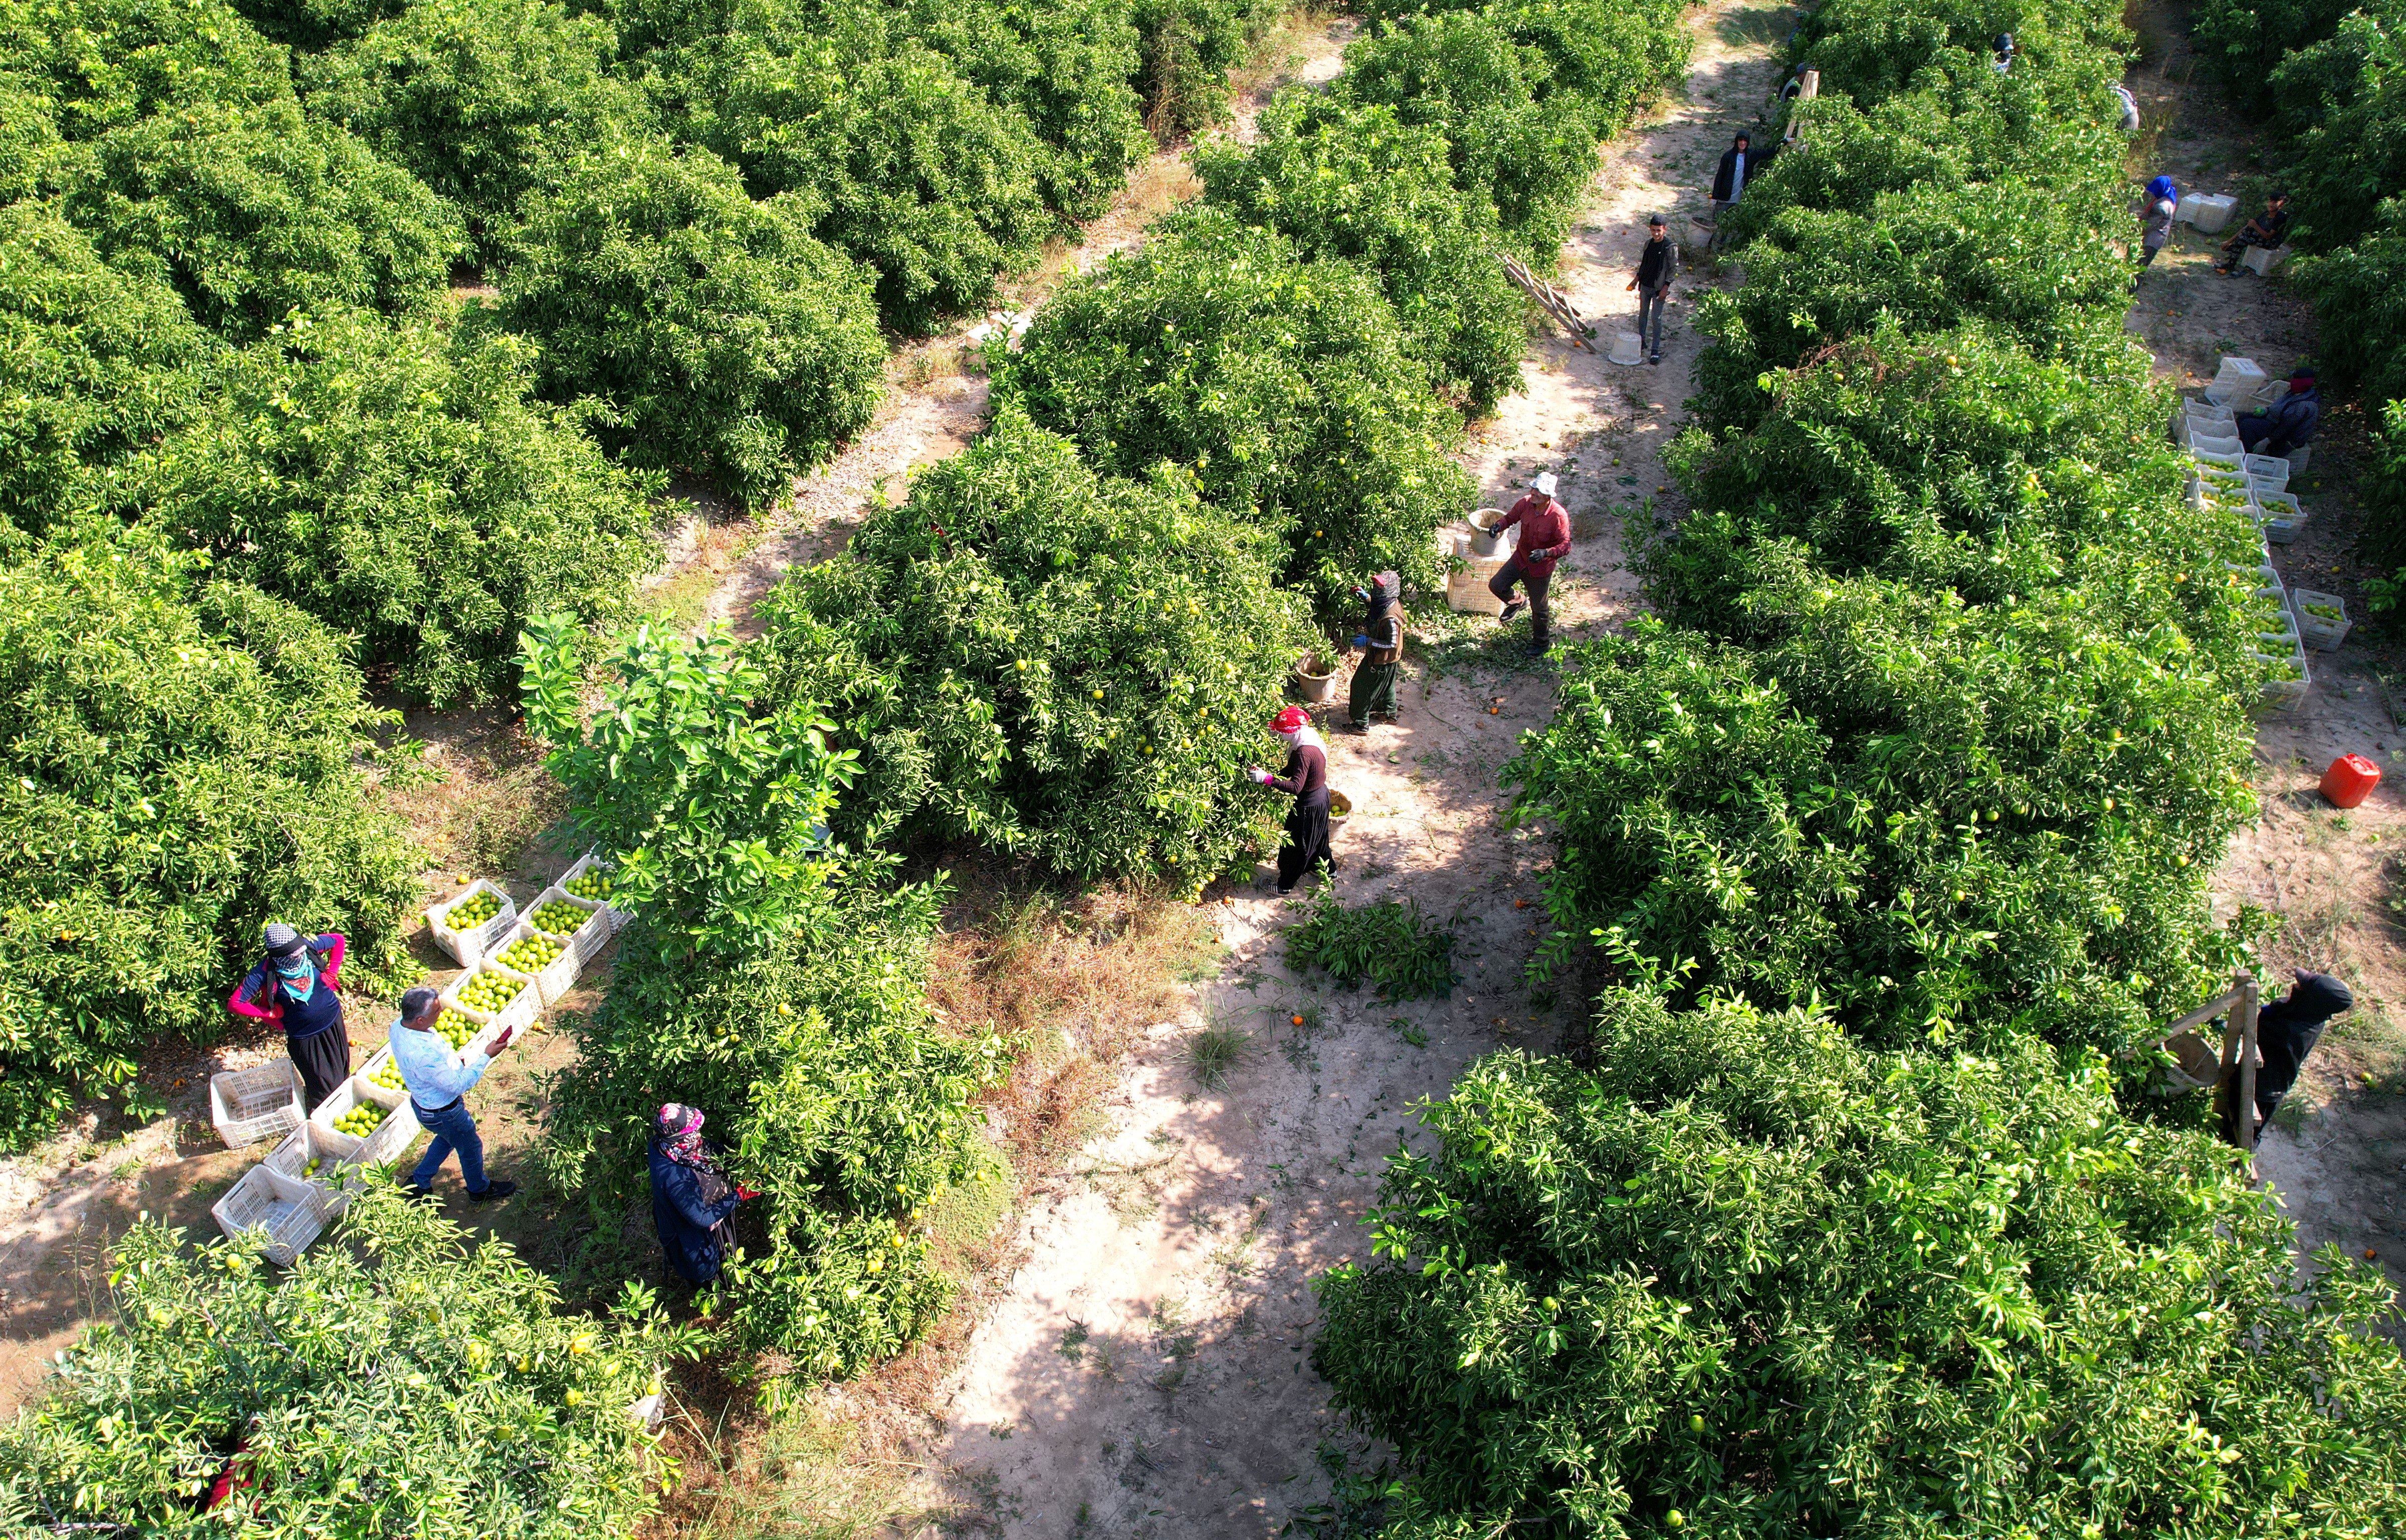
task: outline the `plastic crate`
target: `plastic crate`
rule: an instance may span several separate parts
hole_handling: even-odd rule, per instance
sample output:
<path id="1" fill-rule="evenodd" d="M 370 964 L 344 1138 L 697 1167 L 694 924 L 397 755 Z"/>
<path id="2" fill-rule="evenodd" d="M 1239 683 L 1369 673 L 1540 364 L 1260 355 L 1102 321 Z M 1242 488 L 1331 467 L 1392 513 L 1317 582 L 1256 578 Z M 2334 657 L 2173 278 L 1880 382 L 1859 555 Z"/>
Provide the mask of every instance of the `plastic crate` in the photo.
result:
<path id="1" fill-rule="evenodd" d="M 529 1025 L 535 1020 L 544 1005 L 537 982 L 529 976 L 489 961 L 481 968 L 521 982 L 525 987 L 500 1011 L 487 1012 L 460 1004 L 458 994 L 478 970 L 467 971 L 442 992 L 440 998 L 446 1010 L 457 1012 L 485 1030 L 470 1039 L 467 1048 L 489 1039 L 502 1030 Z"/>
<path id="2" fill-rule="evenodd" d="M 323 1194 L 313 1182 L 298 1180 L 262 1165 L 253 1166 L 211 1209 L 221 1231 L 232 1239 L 259 1234 L 265 1255 L 277 1265 L 288 1266 L 321 1234 L 329 1218 Z"/>
<path id="3" fill-rule="evenodd" d="M 597 869 L 607 871 L 615 864 L 602 859 L 589 851 L 566 871 L 555 885 L 565 893 L 570 883 L 583 876 L 587 871 Z M 611 902 L 604 901 L 602 906 L 609 916 L 611 929 L 614 933 L 624 926 L 629 917 L 629 912 Z"/>
<path id="4" fill-rule="evenodd" d="M 538 1010 L 546 1010 L 559 1001 L 573 985 L 583 964 L 572 942 L 565 942 L 561 955 L 531 975 L 538 994 Z M 556 940 L 563 940 L 539 931 L 531 921 L 523 919 L 494 947 L 495 961 L 487 964 L 489 968 L 516 977 L 524 970 L 503 968 L 497 957 L 520 939 L 539 938 Z M 606 923 L 588 918 L 588 925 L 599 928 Z"/>
<path id="5" fill-rule="evenodd" d="M 2292 710 L 2303 700 L 2311 685 L 2311 672 L 2302 645 L 2299 645 L 2285 658 L 2260 653 L 2254 655 L 2266 665 L 2286 662 L 2294 665 L 2297 674 L 2296 679 L 2265 679 L 2259 685 L 2259 703 L 2263 708 L 2275 711 Z"/>
<path id="6" fill-rule="evenodd" d="M 2343 598 L 2335 594 L 2300 588 L 2291 594 L 2292 614 L 2298 634 L 2308 647 L 2327 651 L 2338 648 L 2352 629 L 2353 621 L 2347 616 Z M 2311 613 L 2309 606 L 2320 606 L 2338 612 L 2337 620 Z"/>
<path id="7" fill-rule="evenodd" d="M 319 1188 L 329 1220 L 341 1215 L 361 1182 L 350 1156 L 357 1152 L 337 1148 L 339 1137 L 313 1123 L 301 1125 L 262 1162 L 263 1166 L 293 1180 L 308 1182 Z M 318 1174 L 310 1175 L 306 1167 L 313 1159 L 318 1163 Z"/>
<path id="8" fill-rule="evenodd" d="M 228 1148 L 237 1149 L 290 1133 L 305 1120 L 301 1075 L 288 1057 L 279 1059 L 250 1068 L 221 1072 L 212 1076 L 209 1087 L 212 1123 Z"/>
<path id="9" fill-rule="evenodd" d="M 426 919 L 438 945 L 464 968 L 473 968 L 481 961 L 490 946 L 517 922 L 515 904 L 505 890 L 488 880 L 479 879 L 450 898 L 427 909 Z M 464 931 L 453 931 L 446 921 L 454 907 L 477 894 L 488 892 L 498 896 L 502 906 L 491 918 Z"/>
<path id="10" fill-rule="evenodd" d="M 589 917 L 574 931 L 564 936 L 556 931 L 545 930 L 545 934 L 566 940 L 581 964 L 588 961 L 605 948 L 616 928 L 607 904 L 579 898 L 556 885 L 546 889 L 529 906 L 525 915 L 528 923 L 534 923 L 532 917 L 551 903 L 559 903 L 587 911 Z"/>
<path id="11" fill-rule="evenodd" d="M 2213 435 L 2192 433 L 2188 446 L 2193 457 L 2205 463 L 2239 468 L 2243 452 L 2243 441 L 2236 435 Z"/>
<path id="12" fill-rule="evenodd" d="M 2270 493 L 2257 498 L 2256 502 L 2261 516 L 2264 535 L 2269 544 L 2285 545 L 2291 543 L 2306 522 L 2307 516 L 2294 496 L 2286 493 Z"/>
<path id="13" fill-rule="evenodd" d="M 311 1114 L 309 1121 L 341 1160 L 366 1162 L 364 1152 L 382 1130 L 382 1123 L 391 1115 L 393 1104 L 380 1088 L 372 1088 L 356 1073 L 345 1081 Z M 337 1130 L 335 1123 L 361 1105 L 384 1114 L 377 1128 L 363 1137 Z"/>
<path id="14" fill-rule="evenodd" d="M 2284 458 L 2247 453 L 2242 456 L 2242 469 L 2252 483 L 2269 483 L 2268 490 L 2285 491 L 2291 472 L 2290 463 Z"/>

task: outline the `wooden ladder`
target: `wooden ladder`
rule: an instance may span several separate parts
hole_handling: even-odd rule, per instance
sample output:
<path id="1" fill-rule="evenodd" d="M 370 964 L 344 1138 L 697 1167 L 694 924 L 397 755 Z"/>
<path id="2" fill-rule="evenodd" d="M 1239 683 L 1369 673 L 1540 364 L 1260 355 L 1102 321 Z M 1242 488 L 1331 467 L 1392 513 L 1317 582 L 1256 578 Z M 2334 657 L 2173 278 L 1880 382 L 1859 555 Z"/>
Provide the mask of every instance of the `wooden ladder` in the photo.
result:
<path id="1" fill-rule="evenodd" d="M 2258 1031 L 2259 984 L 2246 969 L 2233 970 L 2231 988 L 2170 1024 L 2161 1035 L 2163 1043 L 2220 1015 L 2227 1018 L 2217 1066 L 2215 1091 L 2218 1111 L 2223 1114 L 2223 1137 L 2239 1149 L 2253 1153 L 2257 1071 L 2258 1061 Z M 2224 1087 L 2231 1084 L 2234 1069 L 2236 1083 L 2227 1104 Z"/>

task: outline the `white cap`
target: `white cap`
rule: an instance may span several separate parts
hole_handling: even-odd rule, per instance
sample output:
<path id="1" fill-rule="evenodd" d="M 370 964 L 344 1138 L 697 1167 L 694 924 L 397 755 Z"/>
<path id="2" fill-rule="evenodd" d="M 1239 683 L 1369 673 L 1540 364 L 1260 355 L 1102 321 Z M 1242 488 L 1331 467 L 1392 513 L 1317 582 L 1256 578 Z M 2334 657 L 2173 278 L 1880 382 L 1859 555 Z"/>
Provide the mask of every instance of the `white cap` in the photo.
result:
<path id="1" fill-rule="evenodd" d="M 1550 497 L 1554 494 L 1557 484 L 1555 475 L 1550 473 L 1540 473 L 1534 479 L 1532 485 L 1535 490 L 1544 496 Z"/>

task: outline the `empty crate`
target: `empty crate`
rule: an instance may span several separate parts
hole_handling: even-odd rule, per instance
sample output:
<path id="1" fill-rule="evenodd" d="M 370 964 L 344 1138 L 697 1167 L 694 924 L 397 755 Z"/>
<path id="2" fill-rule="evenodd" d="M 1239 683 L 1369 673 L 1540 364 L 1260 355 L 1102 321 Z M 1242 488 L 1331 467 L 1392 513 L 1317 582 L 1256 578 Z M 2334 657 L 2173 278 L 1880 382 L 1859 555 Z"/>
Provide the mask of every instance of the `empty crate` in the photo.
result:
<path id="1" fill-rule="evenodd" d="M 304 1122 L 303 1089 L 298 1071 L 287 1057 L 262 1066 L 213 1075 L 209 1086 L 212 1123 L 228 1148 L 240 1148 L 290 1133 Z"/>

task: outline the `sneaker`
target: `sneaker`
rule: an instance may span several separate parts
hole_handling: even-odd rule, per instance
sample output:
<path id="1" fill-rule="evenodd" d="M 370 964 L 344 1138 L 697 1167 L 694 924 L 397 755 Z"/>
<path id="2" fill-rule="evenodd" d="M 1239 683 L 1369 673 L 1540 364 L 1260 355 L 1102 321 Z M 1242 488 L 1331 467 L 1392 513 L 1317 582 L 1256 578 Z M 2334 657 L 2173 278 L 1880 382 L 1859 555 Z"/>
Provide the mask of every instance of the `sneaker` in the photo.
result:
<path id="1" fill-rule="evenodd" d="M 1548 656 L 1550 650 L 1550 643 L 1544 641 L 1531 643 L 1529 650 L 1529 656 L 1534 658 L 1542 658 Z"/>
<path id="2" fill-rule="evenodd" d="M 515 1182 L 496 1180 L 489 1181 L 485 1189 L 479 1192 L 472 1192 L 468 1195 L 472 1202 L 480 1204 L 504 1199 L 514 1194 L 518 1189 Z"/>
<path id="3" fill-rule="evenodd" d="M 1663 360 L 1662 355 L 1658 352 L 1650 354 L 1649 360 L 1650 365 L 1660 365 Z"/>
<path id="4" fill-rule="evenodd" d="M 1526 600 L 1514 600 L 1507 601 L 1499 616 L 1500 620 L 1508 622 L 1523 611 L 1527 606 Z"/>
<path id="5" fill-rule="evenodd" d="M 396 1180 L 396 1185 L 404 1200 L 420 1204 L 433 1204 L 437 1201 L 431 1188 L 418 1187 L 405 1177 Z"/>

